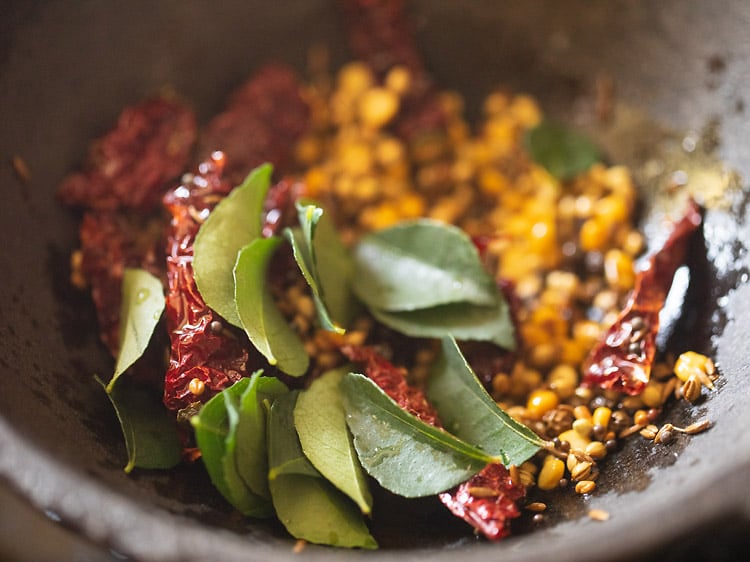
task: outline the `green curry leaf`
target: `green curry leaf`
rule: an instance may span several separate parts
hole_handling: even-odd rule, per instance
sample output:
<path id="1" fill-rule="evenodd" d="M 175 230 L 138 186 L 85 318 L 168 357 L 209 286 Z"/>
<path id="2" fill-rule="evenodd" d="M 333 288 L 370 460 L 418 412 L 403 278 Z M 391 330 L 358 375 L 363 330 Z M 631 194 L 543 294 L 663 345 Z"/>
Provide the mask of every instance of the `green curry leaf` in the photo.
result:
<path id="1" fill-rule="evenodd" d="M 513 324 L 507 303 L 504 299 L 491 306 L 481 306 L 464 303 L 453 303 L 419 310 L 403 312 L 391 312 L 375 309 L 370 310 L 377 320 L 395 330 L 413 337 L 425 337 L 440 338 L 450 335 L 460 340 L 488 341 L 510 350 L 515 349 L 516 343 Z"/>
<path id="2" fill-rule="evenodd" d="M 314 381 L 308 389 L 299 394 L 294 413 L 294 421 L 301 445 L 306 457 L 324 477 L 357 503 L 363 513 L 369 514 L 372 507 L 372 498 L 368 488 L 366 477 L 358 460 L 346 422 L 346 416 L 341 396 L 340 382 L 349 369 L 340 368 L 325 373 Z"/>
<path id="3" fill-rule="evenodd" d="M 218 203 L 199 230 L 194 243 L 194 258 L 193 265 L 196 284 L 206 304 L 230 323 L 238 327 L 242 327 L 235 303 L 235 287 L 232 273 L 239 251 L 245 246 L 261 235 L 263 203 L 270 184 L 270 179 L 273 169 L 270 164 L 264 164 L 252 170 L 242 184 L 231 191 L 229 195 Z"/>
<path id="4" fill-rule="evenodd" d="M 264 459 L 256 459 L 255 463 L 245 458 L 240 465 L 236 456 L 237 442 L 237 428 L 243 421 L 240 414 L 240 400 L 249 388 L 257 382 L 258 372 L 251 378 L 244 378 L 210 399 L 201 409 L 198 415 L 190 419 L 195 431 L 196 439 L 205 466 L 214 485 L 225 498 L 242 513 L 249 516 L 262 517 L 271 515 L 272 511 L 270 502 L 262 496 L 252 491 L 246 484 L 247 474 L 244 479 L 240 471 L 265 469 Z"/>
<path id="5" fill-rule="evenodd" d="M 122 300 L 120 314 L 120 349 L 113 376 L 105 389 L 111 393 L 116 382 L 121 375 L 140 358 L 147 348 L 152 335 L 160 319 L 165 306 L 165 301 L 162 284 L 160 280 L 145 270 L 127 268 L 124 272 L 122 283 Z"/>
<path id="6" fill-rule="evenodd" d="M 352 288 L 354 271 L 354 267 L 350 252 L 344 245 L 329 215 L 324 213 L 318 223 L 312 242 L 316 267 L 316 272 L 323 291 L 323 298 L 328 311 L 336 322 L 343 327 L 348 327 L 357 310 L 357 303 Z"/>
<path id="7" fill-rule="evenodd" d="M 393 227 L 370 234 L 361 240 L 354 249 L 355 278 L 356 282 L 354 289 L 358 297 L 371 308 L 386 311 L 412 311 L 458 302 L 492 306 L 501 298 L 492 278 L 483 268 L 476 248 L 467 234 L 455 227 L 427 219 L 401 222 Z"/>
<path id="8" fill-rule="evenodd" d="M 489 463 L 502 462 L 501 458 L 493 457 L 466 443 L 447 432 L 427 424 L 402 409 L 373 382 L 363 375 L 350 373 L 341 380 L 348 425 L 354 437 L 354 444 L 363 468 L 387 490 L 406 497 L 419 497 L 437 494 L 467 480 Z"/>
<path id="9" fill-rule="evenodd" d="M 566 180 L 586 171 L 595 163 L 601 160 L 600 150 L 584 136 L 558 124 L 547 121 L 543 122 L 528 131 L 525 138 L 526 147 L 534 161 L 542 166 L 554 176 L 561 180 Z"/>
<path id="10" fill-rule="evenodd" d="M 264 355 L 271 365 L 275 365 L 284 372 L 293 376 L 300 376 L 306 372 L 309 362 L 309 358 L 300 338 L 283 316 L 276 305 L 266 283 L 267 269 L 272 256 L 282 239 L 278 237 L 256 239 L 242 249 L 237 257 L 234 269 L 236 307 L 241 320 L 241 324 L 253 345 Z"/>
<path id="11" fill-rule="evenodd" d="M 128 461 L 123 471 L 130 473 L 134 468 L 157 469 L 168 469 L 178 464 L 181 458 L 181 449 L 175 421 L 164 408 L 159 396 L 147 388 L 132 384 L 130 380 L 123 380 L 109 391 L 102 381 L 97 378 L 97 382 L 104 388 L 119 420 L 125 441 L 128 457 Z"/>
<path id="12" fill-rule="evenodd" d="M 250 383 L 240 398 L 239 411 L 239 423 L 236 429 L 236 448 L 235 452 L 237 468 L 241 478 L 252 492 L 270 501 L 270 493 L 268 488 L 267 437 L 267 410 L 264 404 L 271 404 L 277 397 L 289 392 L 285 384 L 274 377 L 262 377 L 259 372 L 252 375 Z"/>
<path id="13" fill-rule="evenodd" d="M 161 317 L 165 304 L 162 282 L 147 271 L 129 268 L 124 271 L 122 286 L 122 301 L 120 315 L 120 349 L 113 376 L 107 385 L 96 379 L 104 388 L 114 408 L 121 426 L 128 454 L 128 462 L 124 469 L 127 474 L 135 468 L 170 468 L 180 462 L 181 452 L 175 422 L 164 409 L 159 397 L 145 387 L 139 386 L 127 380 L 120 380 L 122 374 L 140 358 L 147 348 L 153 332 Z"/>
<path id="14" fill-rule="evenodd" d="M 314 543 L 353 548 L 357 547 L 370 549 L 377 548 L 377 544 L 370 534 L 356 505 L 320 475 L 303 453 L 294 425 L 294 414 L 297 392 L 292 392 L 277 399 L 270 409 L 269 426 L 269 481 L 271 493 L 278 518 L 293 537 Z"/>
<path id="15" fill-rule="evenodd" d="M 502 410 L 488 394 L 466 361 L 454 339 L 445 337 L 442 342 L 442 353 L 429 378 L 427 389 L 428 397 L 437 410 L 440 418 L 447 429 L 462 439 L 477 446 L 491 454 L 504 457 L 506 466 L 512 464 L 519 465 L 534 455 L 545 443 L 539 436 L 522 424 L 516 421 Z"/>
<path id="16" fill-rule="evenodd" d="M 351 289 L 352 263 L 349 255 L 325 212 L 312 201 L 301 201 L 297 203 L 300 228 L 287 229 L 285 233 L 293 248 L 294 256 L 303 275 L 312 291 L 321 325 L 324 329 L 344 333 L 344 328 L 352 318 L 355 306 Z"/>

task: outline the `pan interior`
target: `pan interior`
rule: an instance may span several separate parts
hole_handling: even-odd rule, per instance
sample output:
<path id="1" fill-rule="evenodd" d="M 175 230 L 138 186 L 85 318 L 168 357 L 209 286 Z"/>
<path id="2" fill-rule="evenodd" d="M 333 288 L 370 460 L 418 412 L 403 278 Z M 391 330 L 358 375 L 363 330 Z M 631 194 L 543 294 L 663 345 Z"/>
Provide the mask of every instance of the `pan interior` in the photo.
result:
<path id="1" fill-rule="evenodd" d="M 282 5 L 256 1 L 225 1 L 219 11 L 213 3 L 196 0 L 157 3 L 136 0 L 118 5 L 88 1 L 70 5 L 35 2 L 10 3 L 0 31 L 0 165 L 3 293 L 0 303 L 0 368 L 4 382 L 0 397 L 0 474 L 37 505 L 54 511 L 79 531 L 139 557 L 196 559 L 222 551 L 227 559 L 249 556 L 285 559 L 292 545 L 278 524 L 238 521 L 215 494 L 199 467 L 182 467 L 172 473 L 139 472 L 127 477 L 122 471 L 123 453 L 117 422 L 91 375 L 110 372 L 111 363 L 97 340 L 93 310 L 88 297 L 68 285 L 69 253 L 76 244 L 76 217 L 59 207 L 53 196 L 55 185 L 85 152 L 88 141 L 104 132 L 122 107 L 168 85 L 192 101 L 204 119 L 220 108 L 227 92 L 267 59 L 281 59 L 303 70 L 308 46 L 319 42 L 330 46 L 336 63 L 347 59 L 336 5 L 316 0 L 289 0 Z M 686 171 L 689 188 L 708 202 L 703 244 L 694 255 L 686 310 L 670 344 L 713 354 L 722 373 L 718 392 L 695 406 L 676 405 L 665 417 L 677 425 L 706 417 L 716 424 L 708 433 L 660 449 L 634 439 L 608 464 L 596 495 L 588 499 L 561 495 L 543 530 L 496 545 L 485 545 L 443 517 L 435 501 L 415 505 L 423 523 L 414 524 L 400 515 L 399 503 L 383 503 L 389 515 L 383 557 L 400 556 L 406 561 L 427 548 L 437 558 L 477 549 L 534 559 L 550 552 L 573 552 L 578 537 L 593 537 L 592 552 L 630 552 L 653 545 L 727 513 L 745 513 L 748 501 L 738 476 L 750 474 L 749 414 L 741 399 L 750 376 L 745 352 L 750 315 L 747 283 L 747 227 L 744 191 L 737 176 L 750 172 L 750 147 L 741 135 L 748 125 L 743 96 L 750 79 L 750 44 L 744 39 L 750 12 L 742 1 L 724 1 L 721 9 L 696 1 L 654 4 L 643 0 L 600 3 L 535 0 L 508 6 L 486 0 L 465 3 L 420 0 L 408 3 L 428 62 L 441 85 L 461 91 L 475 115 L 479 99 L 498 84 L 535 95 L 552 115 L 586 129 L 604 145 L 611 160 L 634 166 L 644 193 L 644 229 L 655 240 L 664 235 L 653 224 L 673 203 L 661 194 L 675 171 Z M 614 120 L 605 126 L 593 122 L 591 109 L 598 78 L 612 78 L 618 98 Z M 30 182 L 19 181 L 8 161 L 20 155 L 32 173 Z M 610 512 L 613 518 L 603 526 L 584 517 L 593 506 Z M 311 557 L 345 556 L 310 547 Z M 643 525 L 644 513 L 661 528 Z M 686 150 L 685 138 L 697 140 L 692 150 Z M 717 182 L 728 189 L 715 193 Z"/>

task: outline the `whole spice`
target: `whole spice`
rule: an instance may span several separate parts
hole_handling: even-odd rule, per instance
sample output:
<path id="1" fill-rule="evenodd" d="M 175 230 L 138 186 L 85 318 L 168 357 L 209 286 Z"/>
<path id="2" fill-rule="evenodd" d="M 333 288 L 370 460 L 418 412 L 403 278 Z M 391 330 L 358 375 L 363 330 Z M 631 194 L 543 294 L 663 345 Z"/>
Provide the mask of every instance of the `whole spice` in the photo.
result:
<path id="1" fill-rule="evenodd" d="M 713 361 L 704 355 L 691 351 L 680 354 L 674 366 L 674 374 L 681 380 L 686 383 L 692 377 L 698 385 L 698 391 L 702 385 L 713 391 L 714 387 L 713 381 L 717 378 L 716 371 Z"/>
<path id="2" fill-rule="evenodd" d="M 155 207 L 171 180 L 178 176 L 185 167 L 196 136 L 195 116 L 184 104 L 172 98 L 160 97 L 123 109 L 113 130 L 91 144 L 83 170 L 67 175 L 58 188 L 58 196 L 64 204 L 87 208 L 80 226 L 80 258 L 74 263 L 73 278 L 90 286 L 97 313 L 101 338 L 114 357 L 119 353 L 119 328 L 122 276 L 126 267 L 144 268 L 160 278 L 164 278 L 161 219 L 144 213 Z"/>
<path id="3" fill-rule="evenodd" d="M 632 395 L 641 393 L 649 381 L 651 368 L 656 350 L 655 341 L 659 323 L 658 315 L 664 303 L 676 270 L 684 261 L 692 233 L 698 228 L 702 220 L 698 205 L 691 199 L 684 217 L 676 223 L 669 238 L 662 248 L 650 258 L 648 267 L 637 275 L 633 293 L 626 307 L 599 343 L 591 352 L 584 366 L 584 384 L 620 390 Z"/>
<path id="4" fill-rule="evenodd" d="M 674 439 L 674 435 L 675 429 L 673 425 L 669 423 L 662 426 L 657 432 L 654 438 L 654 443 L 660 443 L 667 444 Z"/>
<path id="5" fill-rule="evenodd" d="M 17 178 L 24 184 L 29 184 L 32 177 L 30 169 L 27 163 L 21 156 L 16 154 L 12 156 L 11 160 L 11 164 L 15 173 Z"/>
<path id="6" fill-rule="evenodd" d="M 82 171 L 74 173 L 65 178 L 58 189 L 58 197 L 64 204 L 104 210 L 127 208 L 147 211 L 156 208 L 169 183 L 180 175 L 185 169 L 196 138 L 196 121 L 193 112 L 175 98 L 157 97 L 123 110 L 114 129 L 91 145 Z"/>
<path id="7" fill-rule="evenodd" d="M 404 100 L 396 127 L 399 136 L 405 139 L 425 141 L 431 135 L 438 137 L 445 134 L 446 116 L 431 79 L 425 70 L 423 60 L 417 48 L 404 5 L 404 0 L 342 0 L 342 6 L 346 17 L 349 43 L 356 56 L 369 64 L 379 78 L 383 78 L 394 90 L 401 90 L 400 84 L 408 84 L 408 97 Z"/>
<path id="8" fill-rule="evenodd" d="M 606 521 L 610 518 L 610 514 L 606 511 L 601 509 L 592 509 L 588 512 L 588 516 L 592 519 L 596 521 Z"/>
<path id="9" fill-rule="evenodd" d="M 294 71 L 280 64 L 270 64 L 263 67 L 246 82 L 232 93 L 227 109 L 213 118 L 200 137 L 197 155 L 198 162 L 208 159 L 213 151 L 220 150 L 226 155 L 225 176 L 233 185 L 239 184 L 252 169 L 265 162 L 271 162 L 279 169 L 283 170 L 288 167 L 294 144 L 309 126 L 309 107 L 300 94 L 301 85 Z"/>
<path id="10" fill-rule="evenodd" d="M 688 378 L 680 388 L 680 393 L 683 398 L 691 403 L 696 401 L 701 396 L 702 384 L 696 375 L 690 375 Z"/>
<path id="11" fill-rule="evenodd" d="M 131 267 L 145 269 L 160 279 L 164 277 L 161 221 L 155 218 L 122 211 L 94 211 L 86 212 L 80 225 L 80 241 L 81 245 L 79 269 L 74 271 L 88 284 L 96 310 L 101 340 L 115 358 L 119 352 L 119 333 L 122 277 L 125 269 Z"/>
<path id="12" fill-rule="evenodd" d="M 552 490 L 558 487 L 561 479 L 564 474 L 565 466 L 563 462 L 559 459 L 549 456 L 545 460 L 537 480 L 538 487 L 542 490 Z"/>
<path id="13" fill-rule="evenodd" d="M 698 422 L 696 422 L 685 427 L 682 431 L 687 434 L 691 435 L 699 433 L 706 430 L 710 428 L 712 424 L 709 419 L 705 419 Z"/>
<path id="14" fill-rule="evenodd" d="M 207 217 L 214 205 L 231 189 L 231 185 L 222 179 L 225 158 L 222 152 L 212 154 L 211 159 L 199 165 L 197 174 L 184 177 L 181 185 L 166 194 L 164 204 L 172 217 L 168 241 L 167 273 L 169 290 L 166 301 L 167 326 L 170 334 L 171 354 L 164 387 L 164 404 L 171 410 L 184 409 L 194 402 L 205 402 L 218 392 L 247 375 L 248 351 L 228 329 L 216 329 L 221 320 L 205 303 L 197 290 L 192 268 L 194 239 L 200 225 L 197 219 Z M 201 388 L 201 392 L 192 392 Z"/>
<path id="15" fill-rule="evenodd" d="M 547 509 L 547 505 L 542 502 L 532 502 L 523 506 L 526 510 L 538 513 L 545 511 Z"/>

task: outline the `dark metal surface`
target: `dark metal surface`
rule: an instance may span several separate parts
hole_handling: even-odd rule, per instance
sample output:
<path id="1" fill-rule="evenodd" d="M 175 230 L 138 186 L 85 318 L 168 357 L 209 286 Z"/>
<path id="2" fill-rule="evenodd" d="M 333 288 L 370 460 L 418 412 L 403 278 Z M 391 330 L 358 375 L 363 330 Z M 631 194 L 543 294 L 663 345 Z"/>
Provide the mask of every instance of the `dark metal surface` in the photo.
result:
<path id="1" fill-rule="evenodd" d="M 345 56 L 337 11 L 329 2 L 305 0 L 221 2 L 136 0 L 119 4 L 95 2 L 5 3 L 0 9 L 0 211 L 0 287 L 0 476 L 32 503 L 55 514 L 78 533 L 136 557 L 158 560 L 182 559 L 265 560 L 296 559 L 279 525 L 238 521 L 211 490 L 199 468 L 183 468 L 170 475 L 142 472 L 129 477 L 122 472 L 123 452 L 116 421 L 91 375 L 109 371 L 112 365 L 97 340 L 89 299 L 68 286 L 68 256 L 76 241 L 76 217 L 58 207 L 52 191 L 65 172 L 82 158 L 88 141 L 110 126 L 121 107 L 167 84 L 194 102 L 203 119 L 220 107 L 226 93 L 261 62 L 276 57 L 302 68 L 307 46 L 316 41 L 330 44 L 340 61 Z M 750 7 L 744 1 L 673 1 L 561 2 L 537 0 L 516 3 L 432 1 L 410 2 L 428 61 L 441 84 L 464 92 L 472 105 L 495 84 L 536 94 L 553 113 L 572 119 L 586 113 L 596 77 L 605 73 L 614 79 L 620 101 L 651 116 L 642 123 L 644 139 L 655 121 L 683 131 L 718 125 L 719 153 L 733 169 L 750 174 L 750 146 L 745 141 L 748 124 L 743 93 L 750 90 Z M 636 440 L 606 465 L 608 479 L 588 501 L 568 495 L 546 528 L 493 546 L 474 539 L 460 526 L 451 532 L 430 533 L 437 510 L 421 504 L 416 529 L 396 519 L 383 541 L 392 547 L 373 554 L 307 547 L 308 559 L 333 560 L 363 557 L 406 560 L 504 559 L 633 558 L 687 535 L 701 537 L 700 530 L 740 527 L 749 518 L 750 413 L 746 407 L 750 377 L 747 347 L 750 325 L 746 248 L 750 232 L 741 200 L 727 207 L 708 211 L 705 232 L 706 261 L 699 262 L 703 282 L 692 287 L 692 329 L 680 333 L 677 344 L 714 352 L 723 375 L 718 392 L 702 403 L 667 413 L 679 421 L 709 417 L 717 424 L 708 433 L 658 449 Z M 8 161 L 17 154 L 29 164 L 33 179 L 26 185 L 15 177 Z M 611 146 L 613 158 L 649 158 L 631 150 L 636 138 Z M 613 517 L 603 524 L 582 516 L 589 507 L 605 508 Z"/>

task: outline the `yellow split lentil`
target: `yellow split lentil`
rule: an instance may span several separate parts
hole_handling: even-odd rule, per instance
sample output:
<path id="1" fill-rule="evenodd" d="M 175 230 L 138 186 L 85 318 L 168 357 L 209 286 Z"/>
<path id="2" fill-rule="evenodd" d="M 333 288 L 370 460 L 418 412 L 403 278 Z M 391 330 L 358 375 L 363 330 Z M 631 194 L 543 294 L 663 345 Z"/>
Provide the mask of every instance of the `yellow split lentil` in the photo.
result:
<path id="1" fill-rule="evenodd" d="M 605 407 L 599 407 L 594 410 L 592 416 L 592 420 L 594 424 L 607 428 L 611 419 L 612 413 L 612 409 Z"/>
<path id="2" fill-rule="evenodd" d="M 542 490 L 548 491 L 557 488 L 565 470 L 565 465 L 561 460 L 550 455 L 545 460 L 539 473 L 537 480 L 537 486 Z"/>

